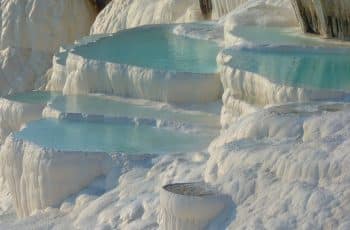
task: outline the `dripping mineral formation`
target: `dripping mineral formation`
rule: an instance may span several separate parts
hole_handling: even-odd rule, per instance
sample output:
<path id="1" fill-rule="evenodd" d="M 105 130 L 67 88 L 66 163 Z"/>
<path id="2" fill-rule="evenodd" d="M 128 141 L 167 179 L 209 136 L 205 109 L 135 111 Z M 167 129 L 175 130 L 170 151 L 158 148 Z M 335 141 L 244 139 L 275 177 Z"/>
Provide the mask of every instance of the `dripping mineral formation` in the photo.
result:
<path id="1" fill-rule="evenodd" d="M 200 5 L 201 11 L 203 15 L 203 16 L 205 19 L 209 19 L 211 18 L 212 10 L 212 4 L 211 0 L 200 0 Z"/>
<path id="2" fill-rule="evenodd" d="M 337 38 L 343 40 L 350 40 L 350 1 L 346 0 L 291 0 L 298 19 L 304 32 L 311 33 L 319 34 L 327 38 Z"/>

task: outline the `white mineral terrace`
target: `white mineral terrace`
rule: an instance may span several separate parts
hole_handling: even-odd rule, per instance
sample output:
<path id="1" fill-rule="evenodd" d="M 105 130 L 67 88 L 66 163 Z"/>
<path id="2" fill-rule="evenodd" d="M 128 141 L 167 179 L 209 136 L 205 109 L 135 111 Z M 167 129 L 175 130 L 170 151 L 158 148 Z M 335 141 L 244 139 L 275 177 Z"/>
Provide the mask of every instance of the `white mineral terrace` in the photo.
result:
<path id="1" fill-rule="evenodd" d="M 348 4 L 345 0 L 323 1 L 319 0 L 112 0 L 98 13 L 89 0 L 1 0 L 0 5 L 0 143 L 0 229 L 153 229 L 181 230 L 186 229 L 350 229 L 350 67 L 349 42 L 324 38 L 317 35 L 304 34 L 302 30 L 340 39 L 347 38 Z"/>
<path id="2" fill-rule="evenodd" d="M 158 101 L 177 103 L 201 103 L 217 101 L 221 94 L 221 86 L 215 59 L 219 46 L 214 42 L 190 38 L 173 34 L 173 26 L 157 25 L 159 26 L 148 26 L 122 31 L 110 36 L 93 40 L 89 43 L 78 44 L 63 54 L 58 54 L 59 59 L 55 58 L 51 78 L 45 89 L 55 91 L 61 91 L 65 94 L 78 94 L 97 93 L 112 94 L 120 96 L 148 99 Z M 143 38 L 149 42 L 142 42 Z"/>

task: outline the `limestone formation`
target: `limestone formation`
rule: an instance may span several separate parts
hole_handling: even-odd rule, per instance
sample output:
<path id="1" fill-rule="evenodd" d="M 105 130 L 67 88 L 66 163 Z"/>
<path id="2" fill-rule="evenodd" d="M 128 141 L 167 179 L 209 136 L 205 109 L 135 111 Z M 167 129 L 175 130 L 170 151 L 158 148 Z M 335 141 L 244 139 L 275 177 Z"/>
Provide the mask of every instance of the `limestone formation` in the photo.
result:
<path id="1" fill-rule="evenodd" d="M 304 32 L 311 33 L 319 34 L 326 38 L 335 38 L 343 40 L 350 40 L 350 1 L 346 0 L 291 0 L 299 22 Z"/>
<path id="2" fill-rule="evenodd" d="M 104 7 L 112 0 L 89 0 L 94 6 L 97 11 L 98 12 L 99 12 L 104 9 Z"/>
<path id="3" fill-rule="evenodd" d="M 200 6 L 202 14 L 205 19 L 211 19 L 212 9 L 212 4 L 211 0 L 199 0 L 200 4 Z"/>

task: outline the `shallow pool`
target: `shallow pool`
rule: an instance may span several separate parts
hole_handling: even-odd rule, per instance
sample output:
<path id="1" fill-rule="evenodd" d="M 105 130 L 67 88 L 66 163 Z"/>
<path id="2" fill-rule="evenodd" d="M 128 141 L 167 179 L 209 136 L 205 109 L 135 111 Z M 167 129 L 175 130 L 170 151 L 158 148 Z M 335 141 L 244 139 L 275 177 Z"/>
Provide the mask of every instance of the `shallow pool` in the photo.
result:
<path id="1" fill-rule="evenodd" d="M 124 64 L 154 69 L 180 72 L 203 73 L 217 73 L 216 57 L 220 49 L 218 45 L 214 42 L 190 38 L 183 36 L 179 36 L 172 33 L 174 26 L 168 25 L 153 25 L 124 30 L 110 36 L 98 39 L 97 41 L 84 45 L 76 46 L 71 52 L 88 59 Z"/>
<path id="2" fill-rule="evenodd" d="M 61 96 L 57 97 L 51 102 L 50 106 L 59 111 L 69 113 L 77 113 L 112 116 L 136 118 L 150 118 L 171 121 L 175 121 L 189 124 L 213 127 L 219 127 L 219 116 L 218 114 L 195 110 L 187 110 L 173 107 L 165 104 L 147 101 L 124 100 L 118 97 L 110 97 L 99 95 L 90 95 L 86 96 L 78 95 L 76 96 Z"/>
<path id="3" fill-rule="evenodd" d="M 350 91 L 350 50 L 344 49 L 316 48 L 312 48 L 284 47 L 266 47 L 248 48 L 234 49 L 229 51 L 232 58 L 229 66 L 242 70 L 258 74 L 263 76 L 275 83 L 296 87 L 315 89 L 324 89 Z"/>
<path id="4" fill-rule="evenodd" d="M 121 152 L 131 154 L 157 154 L 174 153 L 194 151 L 199 151 L 205 149 L 208 145 L 213 136 L 208 134 L 192 133 L 186 133 L 174 130 L 156 128 L 149 126 L 134 126 L 126 124 L 90 122 L 61 121 L 49 119 L 45 119 L 31 122 L 22 131 L 15 133 L 15 137 L 21 139 L 26 140 L 47 148 L 53 148 L 59 150 L 68 151 L 109 152 L 107 153 Z"/>
<path id="5" fill-rule="evenodd" d="M 33 91 L 29 92 L 16 94 L 6 97 L 7 99 L 18 102 L 34 104 L 49 104 L 50 107 L 64 113 L 79 113 L 91 115 L 103 115 L 113 117 L 146 118 L 157 119 L 167 121 L 174 121 L 194 125 L 218 128 L 219 126 L 219 108 L 217 104 L 213 105 L 215 111 L 202 111 L 201 108 L 189 109 L 171 106 L 167 104 L 142 100 L 124 99 L 116 96 L 94 95 L 62 95 L 61 93 L 40 91 Z M 204 107 L 211 107 L 209 105 Z"/>

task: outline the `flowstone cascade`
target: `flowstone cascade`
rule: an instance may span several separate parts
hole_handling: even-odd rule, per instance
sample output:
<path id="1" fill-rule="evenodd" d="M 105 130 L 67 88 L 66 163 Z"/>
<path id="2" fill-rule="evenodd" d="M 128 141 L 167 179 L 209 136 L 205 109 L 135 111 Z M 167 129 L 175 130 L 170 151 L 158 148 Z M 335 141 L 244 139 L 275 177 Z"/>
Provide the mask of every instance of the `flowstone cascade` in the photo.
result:
<path id="1" fill-rule="evenodd" d="M 94 6 L 98 12 L 99 12 L 112 0 L 89 0 Z"/>
<path id="2" fill-rule="evenodd" d="M 312 33 L 319 34 L 324 37 L 329 38 L 335 38 L 343 40 L 350 40 L 350 1 L 346 0 L 291 0 L 298 19 L 303 31 L 308 33 Z"/>
<path id="3" fill-rule="evenodd" d="M 0 3 L 0 63 L 1 67 L 0 72 L 0 96 L 36 89 L 45 83 L 44 75 L 51 65 L 50 59 L 61 45 L 70 43 L 88 33 L 91 25 L 95 19 L 96 13 L 91 4 L 86 0 L 62 0 L 58 1 L 54 0 L 28 0 L 24 1 L 14 0 L 2 0 Z"/>
<path id="4" fill-rule="evenodd" d="M 205 19 L 211 19 L 212 9 L 212 4 L 211 0 L 199 0 L 200 4 L 201 11 Z"/>

